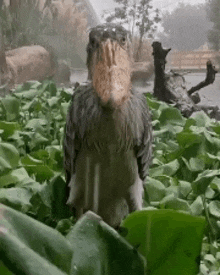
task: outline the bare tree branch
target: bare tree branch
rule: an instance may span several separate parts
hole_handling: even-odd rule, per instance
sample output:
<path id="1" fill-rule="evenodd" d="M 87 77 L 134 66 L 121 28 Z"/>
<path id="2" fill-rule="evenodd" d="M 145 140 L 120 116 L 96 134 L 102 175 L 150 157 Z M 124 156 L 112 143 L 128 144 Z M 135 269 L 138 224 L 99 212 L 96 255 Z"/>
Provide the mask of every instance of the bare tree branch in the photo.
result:
<path id="1" fill-rule="evenodd" d="M 205 80 L 201 82 L 195 86 L 193 87 L 189 90 L 187 92 L 189 96 L 193 94 L 195 91 L 200 90 L 200 89 L 213 83 L 214 82 L 216 73 L 218 72 L 212 64 L 210 60 L 208 61 L 207 62 L 207 69 L 206 76 Z"/>

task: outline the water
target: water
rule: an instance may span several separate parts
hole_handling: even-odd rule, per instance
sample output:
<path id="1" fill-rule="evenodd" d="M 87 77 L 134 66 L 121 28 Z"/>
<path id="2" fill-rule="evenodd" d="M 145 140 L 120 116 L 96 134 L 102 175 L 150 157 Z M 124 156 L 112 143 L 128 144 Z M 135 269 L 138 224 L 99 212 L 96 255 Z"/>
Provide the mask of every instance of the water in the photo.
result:
<path id="1" fill-rule="evenodd" d="M 210 106 L 215 106 L 217 105 L 220 109 L 220 73 L 217 73 L 216 76 L 214 83 L 207 86 L 199 90 L 198 92 L 201 98 L 201 104 L 212 105 Z M 196 85 L 202 81 L 205 80 L 206 74 L 207 73 L 193 73 L 191 74 L 185 75 L 185 77 L 187 89 L 190 89 L 191 87 Z"/>
<path id="2" fill-rule="evenodd" d="M 201 103 L 200 104 L 215 106 L 217 105 L 220 109 L 220 73 L 217 73 L 216 76 L 215 82 L 203 88 L 198 91 L 200 95 L 201 99 Z M 206 74 L 205 72 L 199 73 L 195 72 L 197 73 L 191 73 L 184 75 L 186 82 L 186 86 L 188 90 L 192 87 L 205 80 Z M 79 83 L 83 82 L 87 80 L 87 70 L 74 70 L 72 73 L 71 78 L 71 82 L 79 82 Z M 152 92 L 154 87 L 153 78 L 152 79 L 145 83 L 144 85 L 136 86 L 139 91 L 142 92 Z"/>

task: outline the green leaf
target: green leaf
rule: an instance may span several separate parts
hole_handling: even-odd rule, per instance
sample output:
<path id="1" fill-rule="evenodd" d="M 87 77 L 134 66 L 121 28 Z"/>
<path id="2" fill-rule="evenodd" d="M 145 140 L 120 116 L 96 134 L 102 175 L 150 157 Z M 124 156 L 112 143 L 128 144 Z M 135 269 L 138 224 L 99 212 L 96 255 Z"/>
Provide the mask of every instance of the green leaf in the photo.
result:
<path id="1" fill-rule="evenodd" d="M 69 217 L 73 214 L 72 213 L 68 205 L 66 204 L 67 200 L 67 185 L 65 180 L 60 176 L 57 176 L 53 178 L 50 183 L 52 190 L 52 216 L 57 219 L 61 219 Z"/>
<path id="2" fill-rule="evenodd" d="M 197 216 L 201 215 L 204 209 L 204 208 L 201 196 L 198 196 L 196 199 L 190 206 L 192 213 L 192 214 Z"/>
<path id="3" fill-rule="evenodd" d="M 25 127 L 25 129 L 29 129 L 42 134 L 46 131 L 45 130 L 44 126 L 48 125 L 47 124 L 47 123 L 46 119 L 35 119 L 37 118 L 29 120 Z"/>
<path id="4" fill-rule="evenodd" d="M 0 274 L 5 275 L 14 275 L 14 273 L 13 273 L 4 265 L 2 261 L 0 261 Z"/>
<path id="5" fill-rule="evenodd" d="M 187 197 L 192 190 L 191 184 L 189 182 L 180 180 L 179 183 L 180 189 L 180 193 L 185 197 Z"/>
<path id="6" fill-rule="evenodd" d="M 49 105 L 51 108 L 59 106 L 57 105 L 60 104 L 61 100 L 61 98 L 55 96 L 49 99 L 47 100 L 49 101 L 47 101 Z"/>
<path id="7" fill-rule="evenodd" d="M 213 201 L 209 203 L 209 207 L 207 208 L 209 208 L 209 212 L 214 216 L 219 219 L 220 217 L 220 201 Z"/>
<path id="8" fill-rule="evenodd" d="M 40 182 L 51 179 L 54 175 L 54 171 L 50 169 L 47 165 L 41 165 L 37 164 L 39 165 L 25 165 L 25 168 L 30 175 L 34 174 L 36 176 L 36 180 Z"/>
<path id="9" fill-rule="evenodd" d="M 20 105 L 20 101 L 17 99 L 13 97 L 8 97 L 10 96 L 3 98 L 2 97 L 1 102 L 3 107 L 6 115 L 6 120 L 9 121 L 15 120 L 19 117 Z"/>
<path id="10" fill-rule="evenodd" d="M 20 125 L 16 122 L 10 122 L 0 121 L 0 129 L 4 130 L 3 134 L 1 134 L 2 138 L 6 140 L 7 138 L 11 136 L 18 130 L 20 130 Z"/>
<path id="11" fill-rule="evenodd" d="M 18 92 L 14 93 L 14 96 L 21 99 L 27 99 L 31 100 L 35 98 L 39 95 L 39 90 L 33 89 L 31 89 L 27 91 Z"/>
<path id="12" fill-rule="evenodd" d="M 205 111 L 199 111 L 201 112 L 196 112 L 193 117 L 193 118 L 195 121 L 197 126 L 200 127 L 208 127 L 213 125 L 213 120 L 210 119 L 204 112 Z"/>
<path id="13" fill-rule="evenodd" d="M 31 213 L 34 213 L 39 221 L 45 221 L 45 219 L 51 216 L 51 188 L 50 184 L 45 183 L 41 185 L 40 186 L 35 194 L 34 194 L 30 200 L 31 205 L 32 203 Z"/>
<path id="14" fill-rule="evenodd" d="M 160 121 L 162 125 L 171 124 L 175 125 L 184 126 L 185 122 L 186 119 L 182 116 L 180 111 L 177 109 L 173 107 L 169 107 L 167 108 L 162 110 L 161 114 L 159 118 L 159 122 Z"/>
<path id="15" fill-rule="evenodd" d="M 26 170 L 22 167 L 23 168 L 17 168 L 19 169 L 12 170 L 2 176 L 0 176 L 0 188 L 3 187 L 5 187 L 12 184 L 17 185 L 15 184 L 25 182 L 25 183 L 29 182 L 30 183 L 35 181 L 31 178 L 29 176 Z"/>
<path id="16" fill-rule="evenodd" d="M 48 139 L 44 137 L 44 136 L 37 132 L 34 132 L 31 140 L 29 143 L 30 149 L 32 150 L 36 150 L 40 148 L 38 147 L 42 147 L 44 144 L 44 146 L 48 144 Z"/>
<path id="17" fill-rule="evenodd" d="M 143 257 L 126 241 L 116 231 L 101 220 L 101 218 L 90 211 L 88 211 L 75 225 L 72 230 L 68 233 L 67 237 L 74 251 L 71 268 L 71 274 L 78 275 L 76 274 L 96 275 L 111 274 L 130 275 L 145 274 L 145 266 Z"/>
<path id="18" fill-rule="evenodd" d="M 160 201 L 160 204 L 161 208 L 170 209 L 185 211 L 191 213 L 191 210 L 189 205 L 187 201 L 185 200 L 174 197 L 174 195 L 172 194 L 170 194 Z"/>
<path id="19" fill-rule="evenodd" d="M 152 167 L 149 171 L 149 175 L 152 177 L 156 177 L 161 175 L 165 175 L 170 176 L 174 175 L 179 168 L 179 164 L 178 160 L 173 160 L 175 161 L 172 161 L 163 165 L 153 168 Z"/>
<path id="20" fill-rule="evenodd" d="M 11 167 L 14 168 L 18 166 L 19 160 L 19 154 L 16 148 L 12 145 L 8 143 L 0 143 L 0 154 L 1 158 L 3 158 L 6 162 L 10 164 Z"/>
<path id="21" fill-rule="evenodd" d="M 61 103 L 60 109 L 62 117 L 64 118 L 62 119 L 66 119 L 67 114 L 69 106 L 69 103 Z"/>
<path id="22" fill-rule="evenodd" d="M 0 191 L 0 203 L 3 203 L 16 209 L 22 211 L 27 212 L 27 211 L 30 207 L 30 198 L 31 198 L 33 194 L 31 191 L 24 188 L 1 188 Z"/>
<path id="23" fill-rule="evenodd" d="M 41 104 L 37 98 L 34 98 L 33 100 L 25 104 L 22 108 L 23 111 L 30 111 L 28 112 L 38 111 L 38 112 L 42 109 L 42 105 Z"/>
<path id="24" fill-rule="evenodd" d="M 190 158 L 189 163 L 191 172 L 192 171 L 203 171 L 205 167 L 204 161 L 202 159 L 196 158 Z"/>
<path id="25" fill-rule="evenodd" d="M 2 260 L 7 267 L 13 272 L 17 274 L 32 275 L 63 275 L 69 274 L 72 255 L 72 250 L 67 240 L 57 231 L 39 222 L 4 205 L 0 205 L 0 211 L 1 215 L 0 224 L 0 244 L 1 242 L 0 251 Z"/>
<path id="26" fill-rule="evenodd" d="M 12 169 L 11 165 L 2 157 L 0 155 L 0 174 L 3 174 L 7 172 L 11 169 Z"/>
<path id="27" fill-rule="evenodd" d="M 197 134 L 190 132 L 182 132 L 177 134 L 177 140 L 180 146 L 184 147 L 188 147 L 196 143 L 201 143 L 202 141 L 202 137 Z"/>
<path id="28" fill-rule="evenodd" d="M 197 195 L 205 194 L 207 188 L 214 178 L 215 176 L 220 175 L 220 170 L 206 170 L 199 174 L 194 182 L 192 182 L 192 187 L 194 191 Z"/>
<path id="29" fill-rule="evenodd" d="M 148 177 L 145 186 L 146 187 L 145 189 L 147 194 L 150 201 L 160 201 L 165 195 L 165 186 L 159 181 L 155 179 Z"/>
<path id="30" fill-rule="evenodd" d="M 190 215 L 171 210 L 143 210 L 145 211 L 140 211 L 130 214 L 122 223 L 123 227 L 127 228 L 128 232 L 127 236 L 125 237 L 132 245 L 136 246 L 140 245 L 138 250 L 147 260 L 147 274 L 158 275 L 187 275 L 194 275 L 198 273 L 199 269 L 199 259 L 205 223 L 204 217 L 194 217 Z"/>
<path id="31" fill-rule="evenodd" d="M 29 165 L 42 165 L 43 163 L 43 161 L 41 160 L 36 159 L 31 156 L 27 154 L 26 156 L 21 158 L 21 162 L 24 166 Z"/>

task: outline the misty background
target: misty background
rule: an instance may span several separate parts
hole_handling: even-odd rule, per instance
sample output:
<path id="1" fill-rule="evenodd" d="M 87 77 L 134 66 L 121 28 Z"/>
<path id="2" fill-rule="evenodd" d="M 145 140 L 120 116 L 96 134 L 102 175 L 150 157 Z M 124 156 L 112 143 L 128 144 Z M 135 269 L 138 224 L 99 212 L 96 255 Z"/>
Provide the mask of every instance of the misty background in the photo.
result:
<path id="1" fill-rule="evenodd" d="M 168 61 L 167 68 L 172 69 L 172 56 L 174 52 L 191 52 L 201 51 L 213 53 L 218 53 L 220 46 L 220 0 L 184 0 L 180 1 L 170 0 L 166 1 L 158 0 L 86 0 L 3 0 L 2 17 L 1 27 L 3 36 L 4 46 L 4 50 L 9 50 L 24 46 L 36 44 L 41 45 L 53 52 L 57 63 L 64 62 L 71 71 L 71 82 L 80 82 L 85 81 L 87 77 L 86 64 L 86 47 L 88 40 L 88 35 L 89 29 L 103 22 L 116 22 L 123 25 L 131 31 L 132 37 L 133 56 L 135 62 L 143 63 L 141 68 L 137 69 L 141 72 L 146 73 L 146 77 L 142 83 L 143 89 L 152 89 L 148 81 L 152 80 L 153 72 L 152 42 L 156 40 L 161 42 L 164 48 L 173 48 L 168 56 Z M 219 54 L 214 55 L 207 55 L 218 68 L 219 65 Z M 218 80 L 208 88 L 213 93 L 218 93 L 219 89 Z M 195 82 L 203 78 L 205 72 L 194 72 Z M 193 80 L 186 77 L 187 82 L 193 83 Z M 186 66 L 186 70 L 191 68 Z"/>

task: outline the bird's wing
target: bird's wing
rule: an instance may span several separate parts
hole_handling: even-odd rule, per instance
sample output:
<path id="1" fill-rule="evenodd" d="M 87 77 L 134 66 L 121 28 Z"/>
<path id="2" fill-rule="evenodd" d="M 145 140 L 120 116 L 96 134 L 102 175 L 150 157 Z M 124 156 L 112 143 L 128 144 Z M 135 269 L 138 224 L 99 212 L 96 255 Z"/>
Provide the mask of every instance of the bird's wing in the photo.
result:
<path id="1" fill-rule="evenodd" d="M 97 101 L 93 94 L 93 89 L 90 82 L 86 84 L 78 86 L 75 91 L 72 98 L 67 116 L 65 131 L 64 136 L 64 144 L 63 142 L 64 150 L 64 167 L 66 174 L 66 181 L 68 185 L 71 178 L 76 172 L 76 159 L 81 148 L 84 137 L 88 129 L 91 124 L 91 120 L 95 120 L 94 117 L 95 110 L 97 110 Z"/>
<path id="2" fill-rule="evenodd" d="M 148 174 L 149 166 L 151 164 L 152 154 L 152 138 L 153 140 L 152 133 L 151 117 L 147 104 L 146 99 L 143 95 L 140 101 L 140 106 L 139 104 L 140 109 L 141 123 L 142 123 L 140 139 L 136 146 L 136 152 L 138 167 L 139 176 L 143 182 Z"/>
<path id="3" fill-rule="evenodd" d="M 82 138 L 82 133 L 83 127 L 80 126 L 82 118 L 82 115 L 84 108 L 83 104 L 85 104 L 84 100 L 88 90 L 88 85 L 83 85 L 76 88 L 71 100 L 67 116 L 65 129 L 63 146 L 64 148 L 64 167 L 66 175 L 66 180 L 67 184 L 69 183 L 71 178 L 75 173 L 75 164 L 78 153 L 80 151 Z M 81 128 L 81 132 L 80 133 L 80 128 Z"/>
<path id="4" fill-rule="evenodd" d="M 67 115 L 66 123 L 64 133 L 64 139 L 63 143 L 64 151 L 64 168 L 66 175 L 66 180 L 68 184 L 70 180 L 73 173 L 74 175 L 75 173 L 75 162 L 77 154 L 79 150 L 80 145 L 79 141 L 77 137 L 77 125 L 75 121 L 75 111 L 76 111 L 74 107 L 77 100 L 78 88 L 74 93 L 71 101 Z"/>

